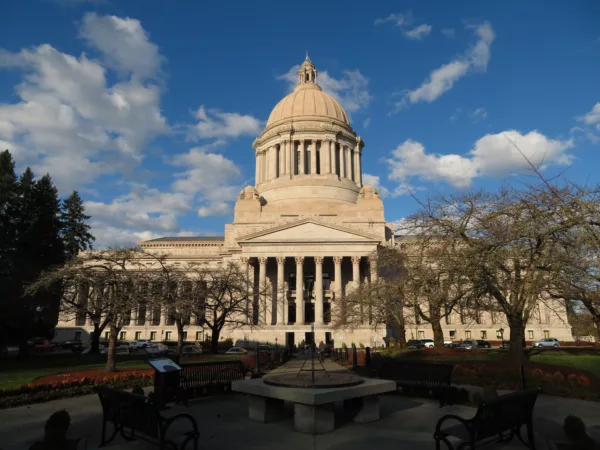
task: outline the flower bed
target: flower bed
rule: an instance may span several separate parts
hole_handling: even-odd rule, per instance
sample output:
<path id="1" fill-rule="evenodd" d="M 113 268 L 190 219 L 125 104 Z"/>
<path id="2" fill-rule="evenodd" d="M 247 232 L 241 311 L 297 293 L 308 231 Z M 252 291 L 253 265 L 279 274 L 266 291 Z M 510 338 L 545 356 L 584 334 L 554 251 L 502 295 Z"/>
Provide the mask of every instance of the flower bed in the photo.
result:
<path id="1" fill-rule="evenodd" d="M 151 369 L 131 370 L 108 374 L 96 370 L 52 375 L 39 379 L 32 383 L 12 389 L 0 390 L 0 409 L 8 408 L 58 399 L 84 395 L 93 393 L 96 386 L 105 385 L 121 389 L 130 389 L 137 386 L 141 387 L 153 384 L 153 374 Z"/>

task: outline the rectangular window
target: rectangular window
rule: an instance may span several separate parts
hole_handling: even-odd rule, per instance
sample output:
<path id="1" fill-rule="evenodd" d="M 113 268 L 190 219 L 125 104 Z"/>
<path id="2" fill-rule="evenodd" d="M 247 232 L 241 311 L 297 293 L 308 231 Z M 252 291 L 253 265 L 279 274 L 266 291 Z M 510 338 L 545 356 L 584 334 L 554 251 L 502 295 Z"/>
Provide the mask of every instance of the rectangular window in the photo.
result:
<path id="1" fill-rule="evenodd" d="M 305 153 L 305 172 L 306 174 L 310 174 L 311 172 L 311 155 L 313 150 L 307 150 Z"/>
<path id="2" fill-rule="evenodd" d="M 322 172 L 320 170 L 321 166 L 321 154 L 320 150 L 318 151 L 316 151 L 316 173 L 319 174 Z"/>
<path id="3" fill-rule="evenodd" d="M 465 319 L 465 312 L 463 307 L 461 305 L 460 309 L 459 314 L 460 312 L 460 322 L 461 324 L 465 324 L 466 320 Z"/>
<path id="4" fill-rule="evenodd" d="M 336 174 L 341 177 L 341 165 L 342 161 L 340 147 L 336 144 L 334 144 L 335 148 L 334 152 L 335 156 L 336 164 Z"/>
<path id="5" fill-rule="evenodd" d="M 105 332 L 104 337 L 106 340 L 109 340 L 110 336 L 110 332 Z"/>
<path id="6" fill-rule="evenodd" d="M 196 341 L 202 341 L 202 339 L 203 331 L 200 331 L 196 332 Z"/>
<path id="7" fill-rule="evenodd" d="M 497 331 L 497 339 L 501 339 L 503 338 L 502 334 L 498 329 Z"/>
<path id="8" fill-rule="evenodd" d="M 354 157 L 355 157 L 354 153 L 354 149 L 352 149 L 350 150 L 351 172 L 351 179 L 354 180 L 355 180 L 354 166 Z"/>
<path id="9" fill-rule="evenodd" d="M 295 155 L 295 165 L 294 163 L 295 168 L 294 175 L 299 175 L 300 173 L 300 151 L 298 150 L 296 150 Z"/>
<path id="10" fill-rule="evenodd" d="M 185 341 L 187 340 L 187 333 L 188 335 L 187 331 L 184 331 L 182 334 L 184 342 Z"/>
<path id="11" fill-rule="evenodd" d="M 491 318 L 492 324 L 496 324 L 497 320 L 497 313 L 493 311 L 491 313 Z"/>
<path id="12" fill-rule="evenodd" d="M 534 338 L 534 330 L 528 330 L 528 338 L 529 340 L 533 340 Z"/>
<path id="13" fill-rule="evenodd" d="M 171 340 L 172 332 L 170 331 L 166 331 L 165 335 L 165 339 L 166 341 L 170 341 Z"/>
<path id="14" fill-rule="evenodd" d="M 415 312 L 414 310 L 415 318 L 415 323 L 417 324 L 421 324 L 421 316 L 420 316 L 418 307 L 415 307 Z"/>
<path id="15" fill-rule="evenodd" d="M 544 338 L 549 338 L 550 336 L 549 330 L 544 330 L 543 333 L 544 334 Z"/>
<path id="16" fill-rule="evenodd" d="M 424 339 L 424 331 L 418 331 L 418 338 L 420 339 Z"/>
<path id="17" fill-rule="evenodd" d="M 483 330 L 481 332 L 481 339 L 485 339 L 483 340 L 487 339 L 487 331 Z"/>
<path id="18" fill-rule="evenodd" d="M 136 333 L 135 331 L 135 340 L 141 340 L 142 334 L 142 332 L 141 331 L 137 331 Z"/>
<path id="19" fill-rule="evenodd" d="M 279 170 L 280 169 L 281 153 L 282 151 L 281 146 L 277 146 L 276 151 L 276 162 L 275 166 L 276 170 L 276 177 L 277 179 L 280 175 Z"/>
<path id="20" fill-rule="evenodd" d="M 119 339 L 121 340 L 125 340 L 126 338 L 126 333 L 125 331 L 121 331 L 120 334 L 120 335 Z"/>
<path id="21" fill-rule="evenodd" d="M 331 282 L 329 273 L 325 272 L 324 271 L 322 275 L 323 281 L 323 289 L 326 290 L 330 290 L 331 288 Z"/>
<path id="22" fill-rule="evenodd" d="M 80 331 L 76 331 L 74 336 L 74 340 L 76 341 L 80 341 L 81 340 L 82 332 Z"/>
<path id="23" fill-rule="evenodd" d="M 151 331 L 150 336 L 150 340 L 152 341 L 156 340 L 156 338 L 157 332 L 155 331 Z"/>
<path id="24" fill-rule="evenodd" d="M 79 310 L 77 313 L 75 321 L 75 325 L 78 326 L 84 326 L 86 322 L 86 314 L 85 310 Z"/>
<path id="25" fill-rule="evenodd" d="M 467 339 L 471 339 L 471 331 L 467 331 L 469 330 L 465 331 L 465 338 Z"/>
<path id="26" fill-rule="evenodd" d="M 456 331 L 454 330 L 450 330 L 449 332 L 449 336 L 452 340 L 453 339 L 456 337 Z"/>

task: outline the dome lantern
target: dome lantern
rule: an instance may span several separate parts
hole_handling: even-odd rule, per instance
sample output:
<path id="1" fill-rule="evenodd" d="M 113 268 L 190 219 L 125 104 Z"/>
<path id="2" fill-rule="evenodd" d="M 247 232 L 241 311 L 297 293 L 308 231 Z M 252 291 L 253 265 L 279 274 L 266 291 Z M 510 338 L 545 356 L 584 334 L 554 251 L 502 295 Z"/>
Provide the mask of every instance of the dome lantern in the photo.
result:
<path id="1" fill-rule="evenodd" d="M 314 65 L 310 59 L 309 54 L 307 49 L 306 53 L 306 57 L 300 68 L 298 72 L 298 85 L 307 84 L 312 84 L 316 85 L 317 73 Z"/>

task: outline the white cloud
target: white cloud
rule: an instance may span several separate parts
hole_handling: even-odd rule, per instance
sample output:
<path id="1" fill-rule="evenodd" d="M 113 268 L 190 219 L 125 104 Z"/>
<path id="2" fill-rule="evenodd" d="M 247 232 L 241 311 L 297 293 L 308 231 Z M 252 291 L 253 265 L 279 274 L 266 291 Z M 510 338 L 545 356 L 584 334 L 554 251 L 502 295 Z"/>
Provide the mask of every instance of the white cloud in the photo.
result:
<path id="1" fill-rule="evenodd" d="M 379 18 L 375 20 L 374 24 L 379 25 L 392 22 L 394 27 L 398 27 L 402 32 L 405 37 L 415 40 L 419 40 L 431 33 L 432 29 L 432 25 L 424 24 L 414 26 L 414 19 L 411 12 L 409 11 L 402 13 L 393 13 L 384 18 Z"/>
<path id="2" fill-rule="evenodd" d="M 136 242 L 140 241 L 154 239 L 162 236 L 161 235 L 150 231 L 142 231 L 118 228 L 113 226 L 108 226 L 103 223 L 91 222 L 92 232 L 96 238 L 94 248 L 102 249 L 103 248 L 115 248 L 135 245 Z"/>
<path id="3" fill-rule="evenodd" d="M 431 103 L 453 87 L 455 82 L 469 73 L 476 71 L 486 71 L 491 55 L 490 48 L 495 36 L 494 32 L 491 26 L 487 21 L 479 25 L 468 27 L 474 29 L 474 34 L 477 38 L 475 44 L 466 51 L 465 54 L 438 68 L 432 71 L 426 80 L 417 88 L 411 91 L 406 91 L 401 93 L 401 100 L 395 104 L 397 110 L 401 110 L 411 104 L 422 102 Z"/>
<path id="4" fill-rule="evenodd" d="M 389 195 L 389 190 L 385 187 L 381 185 L 379 176 L 374 175 L 366 173 L 362 173 L 362 180 L 363 184 L 367 184 L 373 186 L 377 191 L 382 198 Z"/>
<path id="5" fill-rule="evenodd" d="M 142 26 L 139 20 L 128 18 L 121 18 L 112 15 L 100 16 L 95 13 L 87 13 L 83 19 L 80 30 L 79 35 L 100 51 L 105 66 L 114 69 L 124 75 L 132 75 L 137 78 L 154 78 L 160 74 L 162 65 L 165 59 L 159 52 L 158 46 L 150 41 L 148 35 Z"/>
<path id="6" fill-rule="evenodd" d="M 488 114 L 485 108 L 480 107 L 470 112 L 469 111 L 469 116 L 473 122 L 477 122 L 486 119 Z"/>
<path id="7" fill-rule="evenodd" d="M 453 38 L 456 36 L 456 32 L 455 29 L 451 28 L 443 28 L 442 27 L 441 32 L 444 36 L 449 38 Z"/>
<path id="8" fill-rule="evenodd" d="M 475 178 L 485 176 L 500 177 L 527 170 L 529 167 L 527 162 L 511 142 L 515 143 L 523 153 L 535 165 L 544 167 L 550 164 L 569 165 L 573 157 L 566 152 L 573 147 L 573 140 L 562 141 L 550 139 L 535 130 L 524 135 L 513 129 L 502 133 L 485 135 L 476 142 L 474 147 L 464 156 L 456 154 L 441 155 L 437 154 L 426 154 L 423 144 L 409 139 L 392 151 L 391 156 L 387 161 L 390 179 L 397 181 L 404 185 L 412 176 L 425 181 L 444 181 L 457 188 L 468 188 Z"/>
<path id="9" fill-rule="evenodd" d="M 587 125 L 592 125 L 596 127 L 600 132 L 600 102 L 597 102 L 589 112 L 582 116 L 578 118 L 579 121 Z"/>
<path id="10" fill-rule="evenodd" d="M 216 138 L 236 138 L 244 135 L 255 136 L 261 133 L 263 123 L 252 115 L 243 115 L 238 113 L 224 112 L 214 109 L 207 110 L 204 106 L 200 106 L 196 112 L 195 117 L 199 122 L 190 128 L 190 138 L 194 139 L 199 138 L 205 139 Z"/>
<path id="11" fill-rule="evenodd" d="M 363 122 L 363 128 L 365 128 L 365 129 L 369 127 L 371 120 L 371 118 L 366 118 Z"/>
<path id="12" fill-rule="evenodd" d="M 61 193 L 68 189 L 81 188 L 93 182 L 102 174 L 137 166 L 142 158 L 141 149 L 155 136 L 169 132 L 169 127 L 160 110 L 160 88 L 156 85 L 142 80 L 150 75 L 148 67 L 141 68 L 133 62 L 129 67 L 130 78 L 110 85 L 106 67 L 83 54 L 78 57 L 60 52 L 47 43 L 15 53 L 0 50 L 0 68 L 22 70 L 23 80 L 15 88 L 19 101 L 12 104 L 0 102 L 0 140 L 7 142 L 9 150 L 17 149 L 16 160 L 19 165 L 27 164 L 40 170 L 49 170 Z M 99 49 L 102 62 L 109 57 L 104 53 L 111 47 L 100 43 L 100 38 L 87 41 Z M 147 38 L 137 20 L 131 31 L 131 35 L 139 34 L 139 41 Z M 118 26 L 113 19 L 103 23 L 103 30 L 110 35 L 110 24 Z M 85 16 L 90 24 L 103 19 L 98 16 Z M 114 38 L 123 38 L 123 31 L 115 28 Z M 124 69 L 126 61 L 119 57 L 115 59 Z M 88 172 L 68 170 L 70 168 L 85 168 Z M 111 164 L 102 163 L 110 156 L 113 160 Z M 122 23 L 130 23 L 131 19 L 121 19 Z"/>
<path id="13" fill-rule="evenodd" d="M 319 71 L 317 81 L 320 87 L 327 93 L 336 99 L 348 113 L 354 113 L 367 106 L 371 100 L 371 95 L 369 92 L 369 80 L 358 70 L 343 70 L 343 76 L 339 79 L 334 78 L 326 71 Z M 288 72 L 277 77 L 277 79 L 283 80 L 289 82 L 289 90 L 292 91 L 297 84 L 297 73 L 299 69 L 300 65 L 295 65 L 290 68 Z"/>
<path id="14" fill-rule="evenodd" d="M 423 24 L 406 31 L 404 34 L 408 38 L 416 40 L 420 40 L 424 37 L 430 34 L 432 30 L 432 26 L 427 24 Z"/>
<path id="15" fill-rule="evenodd" d="M 215 147 L 214 143 L 206 146 L 193 148 L 187 153 L 176 157 L 172 164 L 188 167 L 186 171 L 176 174 L 177 179 L 172 186 L 175 191 L 184 192 L 193 196 L 198 196 L 201 205 L 198 210 L 199 216 L 225 215 L 231 213 L 231 204 L 237 197 L 242 187 L 240 183 L 241 169 L 231 160 L 218 153 L 212 153 L 208 150 Z"/>

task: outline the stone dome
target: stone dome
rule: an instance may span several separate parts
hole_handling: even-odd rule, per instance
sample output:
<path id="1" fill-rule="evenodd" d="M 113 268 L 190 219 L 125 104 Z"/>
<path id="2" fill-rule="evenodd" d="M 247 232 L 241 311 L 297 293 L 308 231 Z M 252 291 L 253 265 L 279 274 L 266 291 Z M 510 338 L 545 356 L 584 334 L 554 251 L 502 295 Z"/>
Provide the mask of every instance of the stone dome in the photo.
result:
<path id="1" fill-rule="evenodd" d="M 317 72 L 307 53 L 306 58 L 300 67 L 298 74 L 298 83 L 293 92 L 282 99 L 273 109 L 267 121 L 266 128 L 278 123 L 292 120 L 314 120 L 333 121 L 350 127 L 348 116 L 338 101 L 322 91 L 317 82 Z"/>
<path id="2" fill-rule="evenodd" d="M 348 117 L 346 113 L 338 101 L 322 91 L 322 90 L 317 84 L 299 84 L 294 91 L 282 99 L 274 108 L 271 113 L 267 122 L 267 127 L 280 121 L 299 118 L 333 120 L 341 122 L 346 125 L 350 125 Z"/>

